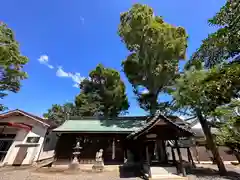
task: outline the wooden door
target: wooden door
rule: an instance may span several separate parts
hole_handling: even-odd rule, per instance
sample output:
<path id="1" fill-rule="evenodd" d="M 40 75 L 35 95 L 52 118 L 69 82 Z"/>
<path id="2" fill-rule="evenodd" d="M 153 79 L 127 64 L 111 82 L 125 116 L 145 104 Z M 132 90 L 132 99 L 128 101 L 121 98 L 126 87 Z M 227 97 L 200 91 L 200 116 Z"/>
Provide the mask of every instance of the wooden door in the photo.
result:
<path id="1" fill-rule="evenodd" d="M 18 166 L 20 166 L 25 158 L 27 154 L 27 151 L 28 147 L 20 147 L 17 154 L 15 159 L 13 163 L 13 165 Z"/>

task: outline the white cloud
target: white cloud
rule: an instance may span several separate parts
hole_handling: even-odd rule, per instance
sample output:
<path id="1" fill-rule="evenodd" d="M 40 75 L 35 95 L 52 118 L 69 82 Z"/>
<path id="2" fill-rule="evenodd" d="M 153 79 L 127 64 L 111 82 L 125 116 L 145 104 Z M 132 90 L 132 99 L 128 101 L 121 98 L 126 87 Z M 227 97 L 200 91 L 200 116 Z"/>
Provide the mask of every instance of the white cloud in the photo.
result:
<path id="1" fill-rule="evenodd" d="M 82 76 L 81 77 L 80 73 L 73 73 L 64 71 L 62 67 L 58 67 L 56 72 L 56 76 L 64 78 L 71 78 L 73 82 L 74 82 L 73 87 L 79 88 L 79 84 L 86 78 Z M 54 69 L 54 65 L 53 67 L 50 63 L 49 65 L 49 58 L 48 56 L 44 54 L 45 55 L 41 55 L 38 60 L 40 64 L 46 65 L 48 68 L 53 69 Z M 82 20 L 83 22 L 84 20 L 81 16 Z"/>
<path id="2" fill-rule="evenodd" d="M 39 59 L 38 59 L 40 63 L 45 64 L 43 63 L 48 63 L 48 59 L 49 59 L 47 55 L 41 55 Z"/>
<path id="3" fill-rule="evenodd" d="M 77 83 L 73 85 L 73 87 L 78 88 L 79 88 L 79 83 L 78 85 Z"/>
<path id="4" fill-rule="evenodd" d="M 62 67 L 58 67 L 56 74 L 58 77 L 70 77 L 69 73 L 65 72 Z"/>
<path id="5" fill-rule="evenodd" d="M 80 20 L 83 25 L 85 21 L 84 17 L 80 16 Z"/>
<path id="6" fill-rule="evenodd" d="M 55 68 L 53 66 L 49 64 L 49 57 L 46 55 L 41 55 L 38 60 L 40 63 L 41 64 L 45 65 L 49 68 L 51 69 Z"/>
<path id="7" fill-rule="evenodd" d="M 85 77 L 80 75 L 80 73 L 73 73 L 65 72 L 62 67 L 58 67 L 58 69 L 56 73 L 56 74 L 58 77 L 62 77 L 71 78 L 74 83 L 73 87 L 79 88 L 79 84 L 85 79 Z"/>
<path id="8" fill-rule="evenodd" d="M 71 74 L 70 72 L 70 75 L 73 81 L 76 83 L 80 84 L 85 78 L 86 77 L 81 76 L 80 73 Z"/>
<path id="9" fill-rule="evenodd" d="M 141 91 L 141 94 L 148 94 L 149 93 L 148 89 L 143 89 L 145 90 Z"/>
<path id="10" fill-rule="evenodd" d="M 53 66 L 48 64 L 47 66 L 51 69 L 55 68 Z"/>

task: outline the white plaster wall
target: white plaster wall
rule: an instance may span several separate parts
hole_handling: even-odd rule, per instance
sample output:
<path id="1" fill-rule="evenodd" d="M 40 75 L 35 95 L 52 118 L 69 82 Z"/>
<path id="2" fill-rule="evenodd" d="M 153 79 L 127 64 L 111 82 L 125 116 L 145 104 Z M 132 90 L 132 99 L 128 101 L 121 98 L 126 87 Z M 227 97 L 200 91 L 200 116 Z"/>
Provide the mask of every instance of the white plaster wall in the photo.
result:
<path id="1" fill-rule="evenodd" d="M 26 142 L 27 138 L 30 137 L 40 137 L 38 144 L 38 146 L 29 146 L 27 150 L 27 154 L 22 164 L 26 165 L 28 164 L 32 164 L 35 160 L 36 162 L 41 151 L 42 145 L 43 144 L 45 135 L 47 131 L 47 127 L 42 124 L 31 119 L 26 117 L 21 117 L 17 116 L 15 117 L 10 117 L 2 120 L 2 122 L 11 122 L 24 123 L 32 126 L 33 127 L 31 131 L 29 131 L 29 132 L 23 129 L 19 129 L 14 141 L 9 149 L 9 150 L 4 160 L 3 164 L 7 163 L 8 165 L 12 165 L 14 161 L 19 149 L 18 145 L 25 144 L 30 144 Z"/>
<path id="2" fill-rule="evenodd" d="M 22 164 L 31 164 L 36 161 L 37 161 L 39 154 L 41 151 L 42 145 L 44 141 L 45 133 L 46 135 L 47 128 L 44 129 L 44 128 L 38 126 L 34 126 L 32 130 L 28 134 L 25 138 L 24 142 L 23 142 L 24 144 L 27 143 L 26 141 L 28 137 L 40 137 L 38 144 L 37 142 L 38 146 L 36 147 L 29 147 L 27 153 L 27 155 Z"/>
<path id="3" fill-rule="evenodd" d="M 8 153 L 7 153 L 5 158 L 3 162 L 3 164 L 7 164 L 11 165 L 13 163 L 17 153 L 19 149 L 19 147 L 15 147 L 16 145 L 21 144 L 22 144 L 22 143 L 25 138 L 25 136 L 29 133 L 26 131 L 21 129 L 20 131 L 19 129 L 16 135 L 15 139 L 12 144 L 8 151 Z"/>

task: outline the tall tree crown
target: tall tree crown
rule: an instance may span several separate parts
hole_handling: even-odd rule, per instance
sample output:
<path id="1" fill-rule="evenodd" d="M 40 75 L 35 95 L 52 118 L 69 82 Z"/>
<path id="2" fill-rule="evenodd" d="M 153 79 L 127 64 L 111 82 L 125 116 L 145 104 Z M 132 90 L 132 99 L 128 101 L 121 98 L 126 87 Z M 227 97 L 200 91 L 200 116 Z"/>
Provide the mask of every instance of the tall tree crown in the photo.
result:
<path id="1" fill-rule="evenodd" d="M 165 22 L 161 16 L 154 16 L 153 9 L 146 5 L 136 4 L 129 10 L 121 14 L 118 32 L 119 35 L 129 51 L 130 51 L 130 55 L 122 62 L 123 69 L 127 77 L 134 89 L 134 93 L 136 94 L 141 107 L 146 110 L 150 110 L 151 113 L 154 113 L 158 105 L 158 96 L 160 92 L 164 92 L 173 82 L 178 72 L 178 64 L 179 60 L 184 59 L 187 45 L 187 35 L 184 28 L 180 27 L 176 27 Z M 142 94 L 139 88 L 143 87 L 148 90 L 148 94 Z"/>

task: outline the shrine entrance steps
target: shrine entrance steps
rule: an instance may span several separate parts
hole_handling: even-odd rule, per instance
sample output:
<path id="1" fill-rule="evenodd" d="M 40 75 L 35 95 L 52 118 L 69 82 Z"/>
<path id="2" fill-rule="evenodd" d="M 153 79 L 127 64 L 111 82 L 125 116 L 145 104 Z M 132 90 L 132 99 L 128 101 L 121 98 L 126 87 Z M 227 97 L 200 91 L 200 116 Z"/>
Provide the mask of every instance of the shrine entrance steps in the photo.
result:
<path id="1" fill-rule="evenodd" d="M 176 167 L 172 167 L 156 166 L 152 166 L 150 167 L 151 175 L 151 179 L 170 179 L 168 180 L 173 179 L 173 180 L 175 179 L 184 180 L 182 179 L 187 179 L 186 177 L 182 177 L 182 176 L 177 174 L 177 170 Z"/>

